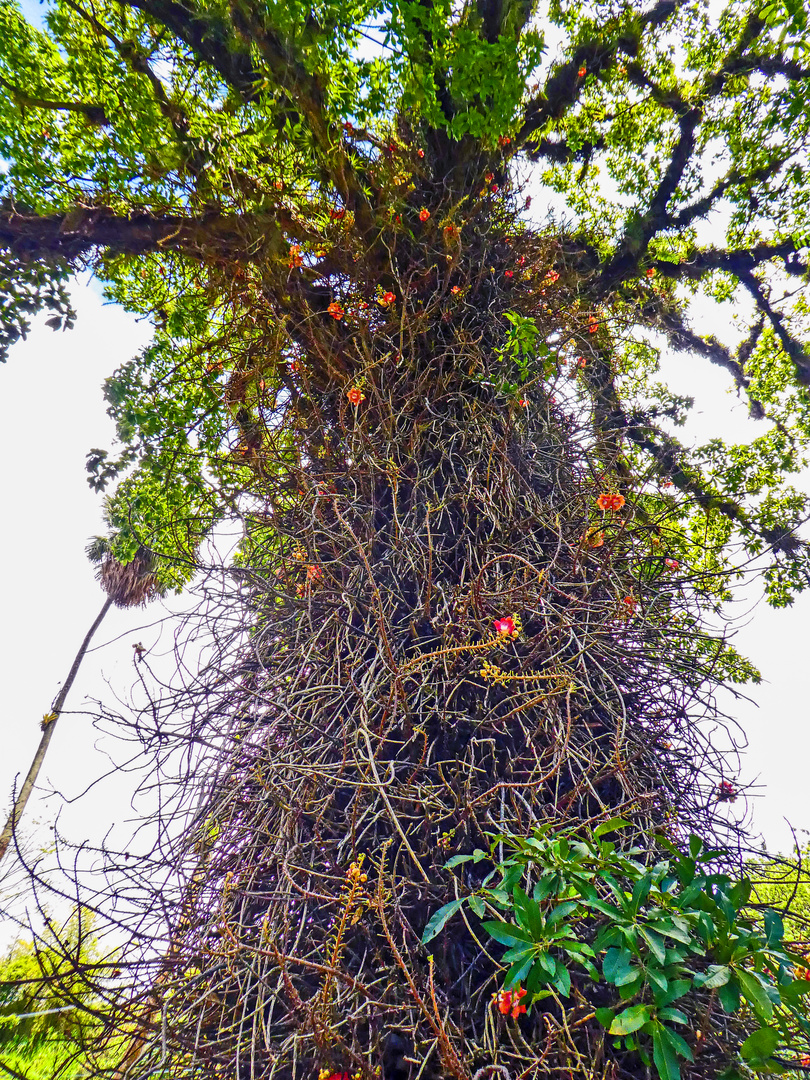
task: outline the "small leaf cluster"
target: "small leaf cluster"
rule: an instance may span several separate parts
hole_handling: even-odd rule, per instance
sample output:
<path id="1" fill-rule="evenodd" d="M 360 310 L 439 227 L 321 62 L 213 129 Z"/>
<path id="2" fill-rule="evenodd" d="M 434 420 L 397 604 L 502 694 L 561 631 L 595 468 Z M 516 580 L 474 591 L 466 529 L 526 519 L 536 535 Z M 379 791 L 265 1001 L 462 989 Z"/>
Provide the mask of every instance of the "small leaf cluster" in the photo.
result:
<path id="1" fill-rule="evenodd" d="M 690 1028 L 709 1027 L 715 1002 L 751 1032 L 739 1048 L 740 1059 L 750 1069 L 779 1069 L 773 1056 L 779 1046 L 796 1049 L 797 1039 L 810 1037 L 802 999 L 810 990 L 810 982 L 795 975 L 804 962 L 783 944 L 783 924 L 778 912 L 766 908 L 762 917 L 747 908 L 753 887 L 747 877 L 736 881 L 713 868 L 722 852 L 705 849 L 699 837 L 691 836 L 685 853 L 664 837 L 658 841 L 666 856 L 651 867 L 644 865 L 642 848 L 620 848 L 608 836 L 630 823 L 617 817 L 598 826 L 590 837 L 539 826 L 528 839 L 505 833 L 492 837 L 491 849 L 453 856 L 446 865 L 451 869 L 467 863 L 489 863 L 492 867 L 477 890 L 442 907 L 427 923 L 422 942 L 428 942 L 464 904 L 482 920 L 481 928 L 506 949 L 504 990 L 523 986 L 528 1007 L 549 997 L 569 998 L 574 980 L 577 995 L 595 1006 L 593 1014 L 617 1048 L 635 1052 L 646 1066 L 654 1065 L 661 1080 L 678 1080 L 681 1060 L 694 1061 L 693 1046 L 706 1034 L 696 1032 L 690 1046 Z"/>

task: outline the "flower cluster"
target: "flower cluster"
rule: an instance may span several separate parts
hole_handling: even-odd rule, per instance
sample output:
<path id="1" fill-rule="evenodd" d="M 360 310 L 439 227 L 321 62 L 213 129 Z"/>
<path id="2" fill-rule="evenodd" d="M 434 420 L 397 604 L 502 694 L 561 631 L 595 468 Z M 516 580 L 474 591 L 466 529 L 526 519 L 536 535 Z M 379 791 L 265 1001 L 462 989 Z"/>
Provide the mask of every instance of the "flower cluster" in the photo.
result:
<path id="1" fill-rule="evenodd" d="M 344 316 L 345 312 L 341 305 L 338 302 L 334 301 L 327 306 L 327 311 L 334 319 L 339 320 Z"/>
<path id="2" fill-rule="evenodd" d="M 735 786 L 730 782 L 726 780 L 722 780 L 718 786 L 717 793 L 717 802 L 732 802 L 736 801 L 737 793 Z"/>
<path id="3" fill-rule="evenodd" d="M 479 672 L 480 676 L 486 681 L 491 681 L 502 686 L 506 684 L 506 675 L 503 670 L 485 659 Z"/>
<path id="4" fill-rule="evenodd" d="M 597 497 L 596 504 L 599 510 L 604 511 L 617 511 L 622 509 L 625 504 L 625 498 L 620 494 L 607 492 L 603 492 Z"/>
<path id="5" fill-rule="evenodd" d="M 525 1005 L 521 1003 L 521 999 L 526 996 L 527 990 L 517 987 L 511 991 L 502 991 L 494 995 L 501 1013 L 505 1015 L 511 1014 L 513 1019 L 517 1019 L 519 1015 L 526 1013 L 527 1009 Z"/>

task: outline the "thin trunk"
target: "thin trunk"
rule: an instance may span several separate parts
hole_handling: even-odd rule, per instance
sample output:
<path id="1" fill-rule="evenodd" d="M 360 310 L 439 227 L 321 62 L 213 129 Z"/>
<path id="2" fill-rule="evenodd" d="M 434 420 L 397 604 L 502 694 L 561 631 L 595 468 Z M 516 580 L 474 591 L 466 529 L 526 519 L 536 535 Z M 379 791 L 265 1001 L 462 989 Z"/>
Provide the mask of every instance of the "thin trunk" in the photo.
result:
<path id="1" fill-rule="evenodd" d="M 45 723 L 41 739 L 25 780 L 16 798 L 0 838 L 0 860 L 2 860 L 22 817 L 28 800 L 36 782 L 57 723 L 58 718 L 75 679 L 90 642 L 112 604 L 112 599 L 108 597 L 86 635 L 75 657 L 67 678 L 53 704 L 51 714 L 53 718 Z"/>

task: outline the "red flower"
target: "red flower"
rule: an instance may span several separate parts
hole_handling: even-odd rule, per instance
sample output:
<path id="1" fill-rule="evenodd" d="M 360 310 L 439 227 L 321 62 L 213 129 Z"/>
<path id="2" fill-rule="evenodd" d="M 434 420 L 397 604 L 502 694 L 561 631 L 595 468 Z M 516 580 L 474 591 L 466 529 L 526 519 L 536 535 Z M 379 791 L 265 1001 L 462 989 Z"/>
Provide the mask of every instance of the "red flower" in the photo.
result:
<path id="1" fill-rule="evenodd" d="M 553 270 L 549 270 L 546 274 L 543 280 L 543 283 L 553 284 L 555 282 L 559 279 L 559 273 Z"/>
<path id="2" fill-rule="evenodd" d="M 529 209 L 531 205 L 531 196 L 527 196 L 524 202 L 524 209 Z"/>
<path id="3" fill-rule="evenodd" d="M 505 1015 L 510 1013 L 515 1020 L 521 1014 L 526 1012 L 526 1006 L 520 1003 L 522 998 L 527 994 L 526 990 L 521 988 L 517 988 L 513 991 L 502 991 L 495 996 L 500 1012 Z"/>
<path id="4" fill-rule="evenodd" d="M 454 224 L 449 224 L 444 227 L 443 232 L 447 239 L 451 239 L 455 238 L 458 234 L 458 229 Z"/>
<path id="5" fill-rule="evenodd" d="M 810 1067 L 810 1055 L 803 1055 L 800 1059 L 800 1065 L 806 1068 Z"/>
<path id="6" fill-rule="evenodd" d="M 529 403 L 527 399 L 523 398 L 520 398 L 518 404 L 521 406 L 525 408 L 529 408 Z"/>
<path id="7" fill-rule="evenodd" d="M 334 301 L 328 306 L 327 311 L 334 319 L 339 320 L 344 316 L 345 312 L 339 303 Z"/>
<path id="8" fill-rule="evenodd" d="M 352 123 L 347 121 L 343 125 L 344 130 L 349 134 L 353 134 L 354 130 Z"/>
<path id="9" fill-rule="evenodd" d="M 499 189 L 499 185 L 497 184 L 492 184 L 490 190 L 493 194 L 497 193 Z"/>
<path id="10" fill-rule="evenodd" d="M 417 150 L 417 156 L 420 158 L 424 158 L 425 154 L 424 155 L 424 150 L 420 148 L 420 149 Z"/>
<path id="11" fill-rule="evenodd" d="M 494 627 L 497 634 L 502 636 L 509 637 L 515 636 L 517 632 L 514 620 L 510 615 L 499 619 L 494 620 Z"/>
<path id="12" fill-rule="evenodd" d="M 511 137 L 503 136 L 498 138 L 498 145 L 502 147 L 509 145 L 511 142 Z"/>
<path id="13" fill-rule="evenodd" d="M 430 211 L 426 208 L 421 208 L 419 215 L 419 220 L 423 222 L 427 221 L 431 217 Z"/>
<path id="14" fill-rule="evenodd" d="M 677 571 L 680 567 L 679 561 L 668 557 L 665 561 L 665 565 L 667 569 L 673 571 Z"/>
<path id="15" fill-rule="evenodd" d="M 378 302 L 382 305 L 385 306 L 394 302 L 396 298 L 395 294 L 389 291 L 384 293 Z"/>
<path id="16" fill-rule="evenodd" d="M 346 213 L 345 208 L 335 208 L 330 211 L 330 218 L 333 220 L 340 220 L 344 218 Z"/>
<path id="17" fill-rule="evenodd" d="M 633 596 L 627 596 L 623 598 L 622 602 L 625 606 L 627 608 L 628 614 L 634 614 L 638 606 L 638 602 Z"/>
<path id="18" fill-rule="evenodd" d="M 578 73 L 578 77 L 581 78 L 585 77 L 587 73 L 587 69 L 584 65 L 579 68 Z"/>
<path id="19" fill-rule="evenodd" d="M 505 270 L 505 277 L 509 278 L 513 277 L 513 271 L 509 270 Z"/>
<path id="20" fill-rule="evenodd" d="M 646 276 L 649 278 L 655 276 L 656 272 L 655 268 L 651 267 L 646 270 Z"/>
<path id="21" fill-rule="evenodd" d="M 599 327 L 599 321 L 593 316 L 589 316 L 589 322 L 588 329 L 590 334 L 596 333 Z"/>
<path id="22" fill-rule="evenodd" d="M 494 177 L 493 173 L 488 171 L 484 175 L 485 182 L 489 184 L 493 181 Z"/>
<path id="23" fill-rule="evenodd" d="M 717 802 L 732 802 L 736 801 L 737 793 L 736 789 L 730 781 L 722 780 L 718 786 Z"/>
<path id="24" fill-rule="evenodd" d="M 307 579 L 312 581 L 321 579 L 323 575 L 323 572 L 321 567 L 314 565 L 309 565 L 307 568 Z"/>
<path id="25" fill-rule="evenodd" d="M 299 245 L 294 245 L 290 247 L 289 254 L 289 267 L 292 269 L 301 267 L 303 262 L 301 255 L 301 249 Z"/>
<path id="26" fill-rule="evenodd" d="M 458 285 L 454 285 L 451 289 L 451 293 L 455 295 L 456 295 L 461 291 L 459 286 Z"/>
<path id="27" fill-rule="evenodd" d="M 353 387 L 347 391 L 347 397 L 351 404 L 358 407 L 362 401 L 365 400 L 365 396 L 358 387 Z"/>

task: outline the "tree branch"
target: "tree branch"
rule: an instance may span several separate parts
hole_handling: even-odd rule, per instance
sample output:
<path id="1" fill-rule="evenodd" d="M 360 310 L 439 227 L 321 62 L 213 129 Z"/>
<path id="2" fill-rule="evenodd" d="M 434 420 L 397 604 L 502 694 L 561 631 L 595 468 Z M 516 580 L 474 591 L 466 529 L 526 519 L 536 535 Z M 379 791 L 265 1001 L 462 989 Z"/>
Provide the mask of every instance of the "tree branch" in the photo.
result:
<path id="1" fill-rule="evenodd" d="M 92 123 L 101 126 L 106 125 L 110 123 L 103 106 L 94 103 L 67 101 L 57 101 L 51 100 L 27 93 L 4 78 L 0 75 L 0 86 L 4 87 L 16 103 L 22 107 L 59 111 L 70 111 L 82 114 Z"/>
<path id="2" fill-rule="evenodd" d="M 243 215 L 204 214 L 197 217 L 170 215 L 153 216 L 147 213 L 134 213 L 122 217 L 106 207 L 77 208 L 66 213 L 41 216 L 0 207 L 0 246 L 31 257 L 40 258 L 61 257 L 73 262 L 100 248 L 113 253 L 140 254 L 158 251 L 175 251 L 191 258 L 210 262 L 230 259 L 248 262 L 266 259 L 268 254 L 281 252 L 286 246 L 285 234 L 293 239 L 308 239 L 310 232 L 281 209 L 269 214 Z"/>

